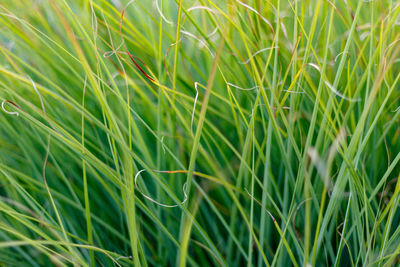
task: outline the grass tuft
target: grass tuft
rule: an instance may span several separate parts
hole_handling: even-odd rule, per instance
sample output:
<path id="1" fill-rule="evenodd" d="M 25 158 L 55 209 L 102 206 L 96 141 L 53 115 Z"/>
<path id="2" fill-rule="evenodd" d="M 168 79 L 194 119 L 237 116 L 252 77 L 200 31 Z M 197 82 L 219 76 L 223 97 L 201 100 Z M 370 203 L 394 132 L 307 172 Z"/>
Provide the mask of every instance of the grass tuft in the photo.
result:
<path id="1" fill-rule="evenodd" d="M 331 1 L 245 0 L 240 1 L 182 0 L 129 1 L 125 0 L 34 0 L 0 1 L 0 266 L 188 266 L 399 266 L 400 259 L 400 2 L 396 0 L 368 1 Z"/>

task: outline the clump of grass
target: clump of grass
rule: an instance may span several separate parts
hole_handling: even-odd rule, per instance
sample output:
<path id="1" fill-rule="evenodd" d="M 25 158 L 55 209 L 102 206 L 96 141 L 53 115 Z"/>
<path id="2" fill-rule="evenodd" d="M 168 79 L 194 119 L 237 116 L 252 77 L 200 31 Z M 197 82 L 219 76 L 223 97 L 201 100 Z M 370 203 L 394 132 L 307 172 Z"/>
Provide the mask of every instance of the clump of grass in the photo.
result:
<path id="1" fill-rule="evenodd" d="M 171 266 L 392 266 L 400 264 L 400 174 L 400 81 L 400 1 L 283 1 L 279 0 L 263 1 L 161 0 L 145 1 L 99 0 L 76 1 L 50 0 L 27 1 L 15 0 L 0 2 L 0 99 L 2 103 L 0 121 L 0 262 L 4 265 L 57 266 Z"/>

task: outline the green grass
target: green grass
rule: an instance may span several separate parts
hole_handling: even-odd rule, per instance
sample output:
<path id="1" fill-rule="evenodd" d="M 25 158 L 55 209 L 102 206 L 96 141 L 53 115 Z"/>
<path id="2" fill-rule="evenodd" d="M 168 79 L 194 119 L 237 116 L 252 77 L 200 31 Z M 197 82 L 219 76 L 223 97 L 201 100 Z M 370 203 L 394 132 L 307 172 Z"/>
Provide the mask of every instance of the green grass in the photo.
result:
<path id="1" fill-rule="evenodd" d="M 240 1 L 184 0 L 133 1 L 111 0 L 0 0 L 0 160 L 0 266 L 385 266 L 400 265 L 400 1 L 244 0 Z"/>

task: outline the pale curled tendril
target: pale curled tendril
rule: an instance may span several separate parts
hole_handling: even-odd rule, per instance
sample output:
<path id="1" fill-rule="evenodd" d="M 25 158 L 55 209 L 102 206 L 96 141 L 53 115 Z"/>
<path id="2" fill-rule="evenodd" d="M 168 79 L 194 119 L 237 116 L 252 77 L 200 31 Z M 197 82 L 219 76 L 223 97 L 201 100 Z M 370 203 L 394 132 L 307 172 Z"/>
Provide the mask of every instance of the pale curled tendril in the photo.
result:
<path id="1" fill-rule="evenodd" d="M 207 10 L 213 13 L 216 13 L 216 11 L 206 6 L 194 6 L 192 7 L 188 9 L 187 8 L 187 12 L 190 12 L 197 9 L 202 9 Z"/>
<path id="2" fill-rule="evenodd" d="M 341 98 L 346 100 L 350 102 L 360 102 L 361 100 L 361 98 L 351 98 L 347 97 L 334 88 L 333 85 L 326 81 L 325 82 L 326 86 L 335 94 Z"/>
<path id="3" fill-rule="evenodd" d="M 157 10 L 157 11 L 162 19 L 168 24 L 173 25 L 173 22 L 168 20 L 164 15 L 161 10 L 158 3 L 158 0 L 154 0 L 154 4 Z"/>
<path id="4" fill-rule="evenodd" d="M 336 62 L 340 55 L 344 54 L 348 54 L 348 52 L 347 51 L 343 51 L 338 54 L 336 56 L 334 60 L 334 62 Z"/>
<path id="5" fill-rule="evenodd" d="M 117 53 L 115 52 L 119 52 L 119 49 L 123 46 L 123 42 L 121 42 L 121 43 L 115 50 L 113 47 L 113 50 L 104 52 L 103 55 L 103 57 L 107 58 L 112 56 L 113 55 Z"/>
<path id="6" fill-rule="evenodd" d="M 194 102 L 192 114 L 191 119 L 191 131 L 193 134 L 193 124 L 195 112 L 197 102 L 199 93 L 198 88 L 198 82 L 195 82 L 195 86 L 196 94 Z"/>
<path id="7" fill-rule="evenodd" d="M 340 92 L 330 83 L 324 79 L 324 82 L 326 85 L 333 93 L 341 98 L 350 102 L 357 102 L 361 101 L 361 98 L 351 98 L 347 97 Z M 314 68 L 319 71 L 322 76 L 321 69 L 316 64 L 312 63 L 308 63 L 306 64 Z"/>
<path id="8" fill-rule="evenodd" d="M 206 6 L 194 6 L 186 10 L 187 13 L 191 12 L 195 10 L 205 10 L 218 15 L 219 11 L 212 9 Z M 208 38 L 213 35 L 218 31 L 218 25 L 212 32 L 207 35 Z M 182 19 L 185 18 L 186 13 L 183 13 L 182 18 Z"/>
<path id="9" fill-rule="evenodd" d="M 189 32 L 182 30 L 180 32 L 185 35 L 190 37 L 198 41 L 199 42 L 199 46 L 200 48 L 205 47 L 209 52 L 212 57 L 215 57 L 215 55 L 204 40 L 202 38 L 198 37 L 195 35 Z M 178 40 L 181 41 L 181 40 L 182 39 Z"/>
<path id="10" fill-rule="evenodd" d="M 259 88 L 259 86 L 255 86 L 250 88 L 243 88 L 234 84 L 227 82 L 227 86 L 228 85 L 235 88 L 240 90 L 247 91 L 253 90 Z"/>
<path id="11" fill-rule="evenodd" d="M 178 205 L 169 205 L 163 204 L 153 199 L 142 192 L 139 188 L 137 184 L 137 180 L 141 173 L 147 170 L 143 169 L 136 173 L 136 174 L 134 178 L 134 182 L 136 190 L 138 190 L 145 198 L 162 207 L 168 208 L 172 208 L 180 206 Z M 187 189 L 187 183 L 184 183 L 182 190 L 183 190 L 184 196 L 184 200 L 179 204 L 182 205 L 188 200 Z M 163 171 L 158 171 L 161 172 Z"/>
<path id="12" fill-rule="evenodd" d="M 35 91 L 38 96 L 40 100 L 41 105 L 43 113 L 46 113 L 44 104 L 43 99 L 39 91 L 36 86 L 35 82 L 32 80 L 30 76 L 27 76 L 31 82 Z"/>
<path id="13" fill-rule="evenodd" d="M 7 111 L 5 108 L 5 103 L 9 101 L 4 100 L 4 102 L 3 100 L 1 106 L 4 112 L 10 115 L 14 115 L 19 116 L 19 112 L 15 111 Z"/>
<path id="14" fill-rule="evenodd" d="M 115 259 L 117 261 L 121 259 L 131 259 L 134 257 L 130 256 L 120 256 Z"/>
<path id="15" fill-rule="evenodd" d="M 263 16 L 262 16 L 260 12 L 257 11 L 257 10 L 250 6 L 237 0 L 237 3 L 245 7 L 255 13 L 270 27 L 273 32 L 274 32 L 272 24 Z"/>
<path id="16" fill-rule="evenodd" d="M 246 61 L 240 62 L 238 63 L 244 65 L 249 63 L 251 59 L 257 55 L 257 54 L 273 49 L 278 48 L 280 47 L 275 46 L 273 47 L 269 47 L 263 48 L 257 51 L 250 56 Z"/>
<path id="17" fill-rule="evenodd" d="M 162 136 L 160 140 L 164 154 L 166 153 L 166 151 L 164 141 L 165 136 Z"/>

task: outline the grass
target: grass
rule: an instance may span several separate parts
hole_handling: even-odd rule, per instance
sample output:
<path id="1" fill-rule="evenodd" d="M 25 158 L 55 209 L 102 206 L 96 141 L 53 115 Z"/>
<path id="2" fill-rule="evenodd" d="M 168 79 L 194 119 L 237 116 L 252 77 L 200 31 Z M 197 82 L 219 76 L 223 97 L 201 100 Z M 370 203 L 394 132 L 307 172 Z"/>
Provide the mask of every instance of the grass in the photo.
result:
<path id="1" fill-rule="evenodd" d="M 67 1 L 63 0 L 15 0 L 0 2 L 0 98 L 2 105 L 0 121 L 0 266 L 311 266 L 396 266 L 400 262 L 400 1 L 245 0 L 241 1 L 183 0 L 138 1 L 104 0 Z"/>

